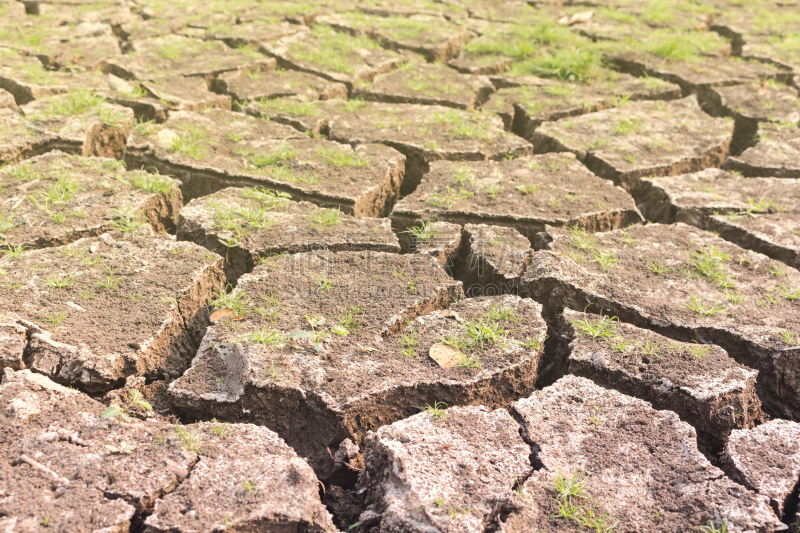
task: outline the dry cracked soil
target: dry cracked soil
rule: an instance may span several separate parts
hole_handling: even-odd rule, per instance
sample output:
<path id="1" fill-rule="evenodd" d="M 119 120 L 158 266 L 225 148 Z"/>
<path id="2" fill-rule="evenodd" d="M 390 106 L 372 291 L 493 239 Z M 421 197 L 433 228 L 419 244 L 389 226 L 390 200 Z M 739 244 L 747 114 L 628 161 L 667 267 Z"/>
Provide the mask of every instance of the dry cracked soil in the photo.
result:
<path id="1" fill-rule="evenodd" d="M 800 532 L 800 3 L 796 0 L 398 0 L 209 0 L 0 0 L 0 459 L 0 533 L 269 533 Z"/>

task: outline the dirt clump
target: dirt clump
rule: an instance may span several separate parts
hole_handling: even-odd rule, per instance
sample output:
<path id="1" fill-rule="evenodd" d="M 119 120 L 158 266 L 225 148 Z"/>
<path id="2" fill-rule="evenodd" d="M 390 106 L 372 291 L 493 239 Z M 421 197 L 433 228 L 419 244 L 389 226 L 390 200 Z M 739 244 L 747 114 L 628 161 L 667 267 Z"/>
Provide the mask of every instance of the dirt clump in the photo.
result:
<path id="1" fill-rule="evenodd" d="M 24 366 L 58 381 L 93 391 L 109 390 L 131 374 L 152 377 L 181 375 L 196 352 L 197 342 L 208 322 L 206 297 L 223 285 L 222 258 L 192 243 L 177 242 L 173 236 L 151 234 L 149 226 L 139 226 L 79 240 L 66 246 L 5 255 L 0 263 L 4 282 L 0 287 L 0 301 L 20 319 L 15 322 L 27 328 L 28 343 L 23 356 Z M 109 319 L 116 325 L 108 329 Z"/>
<path id="2" fill-rule="evenodd" d="M 533 253 L 529 240 L 512 228 L 479 224 L 466 224 L 463 229 L 463 238 L 464 243 L 454 276 L 464 284 L 464 291 L 468 298 L 483 295 L 487 296 L 499 294 L 519 294 L 519 280 L 530 263 Z"/>
<path id="3" fill-rule="evenodd" d="M 746 177 L 771 176 L 782 178 L 800 178 L 800 165 L 798 161 L 800 154 L 800 127 L 796 124 L 778 124 L 761 122 L 758 126 L 758 133 L 754 145 L 747 148 L 741 154 L 728 158 L 722 168 L 726 170 L 737 172 Z"/>
<path id="4" fill-rule="evenodd" d="M 83 158 L 55 151 L 0 169 L 0 215 L 3 220 L 0 242 L 4 248 L 20 247 L 27 249 L 60 246 L 84 237 L 93 237 L 114 229 L 130 219 L 148 223 L 157 231 L 174 230 L 182 201 L 178 182 L 168 177 L 139 171 L 126 172 L 123 164 L 117 160 L 105 158 Z"/>

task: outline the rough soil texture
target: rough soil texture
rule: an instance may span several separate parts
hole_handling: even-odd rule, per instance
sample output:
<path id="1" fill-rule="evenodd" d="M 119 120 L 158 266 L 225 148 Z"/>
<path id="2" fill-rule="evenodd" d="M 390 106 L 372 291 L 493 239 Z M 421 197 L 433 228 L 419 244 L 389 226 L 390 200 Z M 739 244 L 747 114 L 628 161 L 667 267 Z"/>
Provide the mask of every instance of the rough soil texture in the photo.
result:
<path id="1" fill-rule="evenodd" d="M 230 186 L 265 186 L 290 195 L 297 200 L 307 200 L 359 216 L 382 216 L 393 204 L 401 184 L 404 168 L 404 157 L 392 148 L 369 143 L 355 148 L 337 143 L 309 138 L 286 126 L 243 114 L 211 110 L 198 113 L 174 112 L 164 125 L 154 125 L 135 131 L 125 158 L 130 168 L 155 168 L 182 181 L 184 198 L 190 199 L 209 194 Z"/>
<path id="2" fill-rule="evenodd" d="M 695 173 L 642 180 L 639 198 L 641 212 L 648 221 L 663 223 L 683 222 L 704 229 L 709 229 L 709 217 L 715 214 L 728 215 L 734 220 L 758 213 L 800 213 L 800 179 L 747 178 L 718 169 L 712 168 Z"/>
<path id="3" fill-rule="evenodd" d="M 423 253 L 433 256 L 442 267 L 450 274 L 461 249 L 462 235 L 462 229 L 460 225 L 446 222 L 426 221 L 418 220 L 415 225 L 407 230 L 396 233 L 403 253 Z"/>
<path id="4" fill-rule="evenodd" d="M 211 195 L 193 200 L 182 209 L 177 234 L 178 240 L 194 242 L 226 257 L 230 280 L 234 281 L 244 274 L 252 271 L 256 265 L 277 255 L 288 253 L 308 252 L 312 250 L 342 251 L 369 250 L 399 253 L 400 247 L 388 219 L 357 217 L 341 213 L 335 209 L 326 209 L 307 202 L 294 202 L 270 190 L 254 188 L 227 188 Z"/>
<path id="5" fill-rule="evenodd" d="M 543 235 L 542 243 L 548 249 L 537 251 L 523 281 L 523 294 L 531 296 L 554 309 L 565 307 L 578 311 L 593 303 L 588 310 L 618 317 L 623 321 L 659 332 L 673 339 L 721 346 L 738 362 L 759 371 L 757 390 L 765 411 L 789 418 L 800 416 L 795 407 L 800 386 L 797 380 L 798 370 L 800 324 L 796 307 L 800 296 L 800 272 L 757 253 L 747 251 L 714 235 L 677 222 L 672 225 L 653 224 L 593 235 L 553 228 Z"/>
<path id="6" fill-rule="evenodd" d="M 27 122 L 16 111 L 3 106 L 0 110 L 0 148 L 0 164 L 11 164 L 45 153 L 50 150 L 54 141 L 54 137 L 46 132 L 29 129 Z"/>
<path id="7" fill-rule="evenodd" d="M 796 444 L 800 435 L 800 425 L 794 422 L 776 419 L 752 429 L 734 430 L 723 453 L 723 467 L 732 478 L 758 493 L 768 497 L 776 514 L 786 521 L 793 520 L 788 506 L 797 505 L 797 491 L 800 480 L 800 454 Z"/>
<path id="8" fill-rule="evenodd" d="M 346 98 L 348 93 L 347 86 L 342 83 L 328 81 L 315 75 L 304 72 L 280 69 L 275 68 L 275 63 L 267 68 L 237 71 L 223 74 L 212 81 L 211 87 L 216 92 L 229 95 L 242 106 L 241 102 L 264 99 L 270 99 L 282 97 L 296 97 L 305 99 L 309 101 L 337 98 Z"/>
<path id="9" fill-rule="evenodd" d="M 123 422 L 117 418 L 101 419 L 106 406 L 77 391 L 62 386 L 28 370 L 14 372 L 6 368 L 0 391 L 4 408 L 0 416 L 7 430 L 0 439 L 0 452 L 4 457 L 0 523 L 9 531 L 120 532 L 144 525 L 145 531 L 209 531 L 223 524 L 233 528 L 290 527 L 309 532 L 334 531 L 328 513 L 319 501 L 316 478 L 310 468 L 276 435 L 265 428 L 246 424 L 199 423 L 191 426 L 176 426 L 151 418 Z M 115 405 L 126 411 L 123 401 Z"/>
<path id="10" fill-rule="evenodd" d="M 566 376 L 547 388 L 511 405 L 511 413 L 519 422 L 522 436 L 531 447 L 537 469 L 521 484 L 520 495 L 507 495 L 495 516 L 498 531 L 520 532 L 539 527 L 547 531 L 574 531 L 582 516 L 625 531 L 657 529 L 661 531 L 687 531 L 711 524 L 716 527 L 727 521 L 729 530 L 771 531 L 782 526 L 765 498 L 729 480 L 697 450 L 694 429 L 671 411 L 657 411 L 648 403 L 596 385 L 585 378 Z M 553 488 L 558 479 L 582 483 L 584 491 L 569 499 Z M 557 517 L 560 505 L 579 507 L 571 519 Z"/>
<path id="11" fill-rule="evenodd" d="M 466 224 L 463 229 L 463 247 L 454 276 L 463 283 L 465 293 L 468 297 L 506 293 L 519 294 L 519 281 L 530 263 L 533 254 L 530 241 L 512 228 L 479 224 Z"/>
<path id="12" fill-rule="evenodd" d="M 84 158 L 53 151 L 18 164 L 0 169 L 0 213 L 2 220 L 0 242 L 4 248 L 21 246 L 27 249 L 60 246 L 84 237 L 94 237 L 111 230 L 123 219 L 132 217 L 150 224 L 157 232 L 175 228 L 182 200 L 178 182 L 172 179 L 139 171 L 126 172 L 122 163 L 116 160 L 104 158 Z"/>
<path id="13" fill-rule="evenodd" d="M 737 172 L 746 177 L 771 176 L 782 178 L 800 178 L 800 165 L 798 161 L 800 157 L 800 128 L 793 124 L 759 123 L 758 128 L 758 135 L 756 144 L 748 148 L 738 156 L 730 157 L 723 166 L 726 170 Z"/>
<path id="14" fill-rule="evenodd" d="M 497 161 L 475 162 L 432 162 L 430 171 L 413 193 L 397 202 L 390 216 L 395 230 L 400 231 L 412 226 L 417 219 L 427 220 L 433 218 L 459 224 L 485 224 L 511 227 L 532 241 L 535 234 L 543 230 L 545 225 L 583 227 L 590 231 L 606 231 L 642 221 L 630 195 L 623 190 L 589 172 L 570 152 L 558 154 L 547 154 Z"/>
<path id="15" fill-rule="evenodd" d="M 145 226 L 128 236 L 118 231 L 80 240 L 69 245 L 4 256 L 0 262 L 4 282 L 0 289 L 0 300 L 26 329 L 27 343 L 23 355 L 23 364 L 10 365 L 32 370 L 86 390 L 107 390 L 131 374 L 153 377 L 181 375 L 196 352 L 197 340 L 208 322 L 206 298 L 223 283 L 222 258 L 192 243 L 179 243 L 171 236 L 150 234 L 149 227 Z M 106 327 L 109 319 L 114 320 L 115 328 Z"/>
<path id="16" fill-rule="evenodd" d="M 757 372 L 737 363 L 719 346 L 677 342 L 658 334 L 628 324 L 620 323 L 611 317 L 571 311 L 566 309 L 558 321 L 559 342 L 567 345 L 564 351 L 569 373 L 591 379 L 594 383 L 649 402 L 656 408 L 673 410 L 698 433 L 700 443 L 707 448 L 721 449 L 732 430 L 752 427 L 763 415 L 755 389 Z"/>
<path id="17" fill-rule="evenodd" d="M 511 496 L 515 480 L 523 480 L 533 471 L 529 459 L 532 451 L 520 435 L 518 425 L 505 409 L 490 410 L 485 407 L 451 407 L 438 416 L 423 412 L 369 433 L 365 441 L 365 469 L 359 478 L 359 487 L 365 490 L 367 507 L 358 519 L 363 531 L 377 532 L 404 531 L 482 532 L 487 518 L 495 508 L 498 497 Z"/>
<path id="18" fill-rule="evenodd" d="M 715 119 L 703 114 L 695 97 L 668 102 L 640 101 L 590 114 L 543 124 L 533 134 L 532 142 L 537 153 L 571 151 L 594 173 L 619 185 L 629 191 L 636 192 L 640 177 L 676 175 L 721 165 L 727 155 L 733 132 L 733 122 L 726 119 Z"/>

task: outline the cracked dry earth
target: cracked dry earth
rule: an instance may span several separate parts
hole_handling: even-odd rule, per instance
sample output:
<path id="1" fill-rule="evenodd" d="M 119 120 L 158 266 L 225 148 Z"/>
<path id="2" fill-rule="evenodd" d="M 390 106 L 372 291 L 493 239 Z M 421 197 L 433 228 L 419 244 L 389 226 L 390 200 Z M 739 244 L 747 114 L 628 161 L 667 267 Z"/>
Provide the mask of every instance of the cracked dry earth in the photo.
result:
<path id="1" fill-rule="evenodd" d="M 159 0 L 0 0 L 0 533 L 170 533 L 237 532 L 310 533 L 800 532 L 800 3 L 796 0 L 589 0 L 303 0 L 212 0 L 200 3 Z"/>

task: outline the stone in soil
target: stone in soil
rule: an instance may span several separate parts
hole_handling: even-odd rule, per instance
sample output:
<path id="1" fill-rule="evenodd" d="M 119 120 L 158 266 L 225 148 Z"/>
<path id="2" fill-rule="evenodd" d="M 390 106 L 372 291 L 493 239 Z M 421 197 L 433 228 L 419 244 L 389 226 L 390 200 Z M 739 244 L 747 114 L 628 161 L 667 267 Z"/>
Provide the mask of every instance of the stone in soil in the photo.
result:
<path id="1" fill-rule="evenodd" d="M 26 249 L 60 246 L 84 237 L 93 237 L 111 230 L 128 218 L 146 221 L 157 231 L 175 230 L 182 201 L 179 183 L 171 178 L 138 171 L 126 172 L 122 163 L 116 160 L 101 158 L 84 158 L 55 151 L 0 170 L 0 215 L 2 219 L 0 243 L 4 248 L 22 247 Z"/>
<path id="2" fill-rule="evenodd" d="M 264 264 L 241 278 L 233 294 L 249 310 L 231 313 L 209 329 L 191 370 L 170 385 L 174 405 L 182 412 L 235 420 L 246 419 L 266 425 L 280 434 L 326 479 L 332 474 L 331 451 L 348 438 L 358 443 L 365 432 L 420 411 L 436 402 L 498 405 L 532 389 L 546 329 L 537 303 L 513 296 L 463 300 L 450 306 L 454 299 L 462 297 L 461 284 L 448 277 L 433 258 L 423 254 L 401 255 L 370 252 L 341 252 L 334 254 L 297 254 Z M 495 338 L 467 335 L 481 322 L 495 332 Z"/>
<path id="3" fill-rule="evenodd" d="M 628 75 L 602 69 L 602 74 L 593 79 L 590 84 L 576 84 L 547 80 L 525 76 L 518 78 L 507 76 L 492 79 L 496 82 L 502 79 L 502 85 L 509 87 L 498 90 L 481 109 L 500 114 L 507 130 L 512 131 L 531 141 L 534 131 L 544 122 L 548 122 L 572 116 L 578 116 L 625 104 L 629 101 L 646 100 L 673 100 L 681 97 L 681 91 L 678 86 L 656 78 L 638 78 Z"/>
<path id="4" fill-rule="evenodd" d="M 747 177 L 758 176 L 772 176 L 782 178 L 800 178 L 800 127 L 796 124 L 778 124 L 761 122 L 758 126 L 757 142 L 739 155 L 726 159 L 723 169 L 737 172 Z"/>
<path id="5" fill-rule="evenodd" d="M 80 155 L 121 159 L 125 152 L 126 142 L 134 124 L 134 114 L 131 109 L 106 102 L 102 96 L 86 89 L 74 89 L 65 93 L 33 101 L 20 108 L 28 127 L 33 131 L 51 137 L 50 148 Z"/>
<path id="6" fill-rule="evenodd" d="M 701 443 L 706 448 L 722 448 L 732 430 L 752 427 L 763 416 L 755 388 L 755 383 L 758 372 L 737 363 L 719 346 L 678 342 L 644 329 L 620 322 L 612 317 L 566 310 L 558 320 L 558 339 L 564 348 L 568 373 L 591 379 L 594 383 L 649 402 L 657 409 L 668 409 L 674 411 L 697 431 Z"/>
<path id="7" fill-rule="evenodd" d="M 242 106 L 252 100 L 271 99 L 285 97 L 295 97 L 307 101 L 324 100 L 334 98 L 347 98 L 348 90 L 344 83 L 333 82 L 306 72 L 291 70 L 277 69 L 274 64 L 266 68 L 237 71 L 223 74 L 213 80 L 211 86 L 214 91 L 229 95 Z"/>
<path id="8" fill-rule="evenodd" d="M 748 178 L 718 169 L 710 168 L 695 173 L 649 179 L 641 181 L 640 208 L 643 214 L 649 221 L 663 223 L 683 222 L 708 230 L 708 217 L 714 214 L 731 215 L 734 219 L 741 215 L 766 212 L 791 213 L 800 212 L 800 179 Z"/>
<path id="9" fill-rule="evenodd" d="M 502 494 L 490 519 L 495 521 L 498 532 L 532 531 L 539 527 L 550 531 L 573 530 L 584 520 L 595 525 L 614 526 L 626 531 L 642 530 L 687 531 L 703 526 L 721 527 L 726 521 L 728 530 L 772 531 L 783 526 L 772 511 L 765 497 L 754 493 L 727 478 L 698 451 L 694 429 L 671 411 L 657 411 L 647 402 L 596 385 L 584 377 L 566 376 L 552 385 L 512 404 L 511 413 L 520 425 L 522 436 L 534 452 L 532 462 L 540 467 L 520 484 L 518 492 Z M 577 484 L 583 489 L 569 499 L 565 489 Z M 574 511 L 570 518 L 563 518 L 559 510 Z"/>
<path id="10" fill-rule="evenodd" d="M 192 243 L 178 242 L 172 236 L 152 234 L 150 228 L 127 218 L 128 234 L 117 231 L 79 240 L 66 246 L 19 253 L 7 252 L 0 262 L 3 283 L 0 287 L 0 301 L 4 310 L 17 315 L 16 323 L 26 328 L 28 341 L 23 354 L 24 366 L 58 381 L 92 391 L 109 389 L 129 375 L 143 375 L 149 378 L 181 375 L 195 354 L 200 336 L 209 321 L 205 298 L 223 286 L 222 258 Z"/>
<path id="11" fill-rule="evenodd" d="M 227 188 L 211 195 L 195 199 L 182 209 L 177 232 L 177 239 L 194 242 L 226 257 L 230 279 L 237 279 L 244 273 L 251 272 L 256 265 L 279 254 L 305 252 L 313 250 L 348 251 L 353 250 L 369 250 L 400 253 L 400 248 L 388 219 L 358 218 L 342 213 L 335 209 L 326 209 L 307 202 L 294 202 L 270 190 L 258 188 Z"/>
<path id="12" fill-rule="evenodd" d="M 325 140 L 309 138 L 290 127 L 243 114 L 214 110 L 196 113 L 174 112 L 164 125 L 144 125 L 136 130 L 125 155 L 129 168 L 155 168 L 182 181 L 184 197 L 190 199 L 209 194 L 230 186 L 265 186 L 291 195 L 293 199 L 309 201 L 359 216 L 378 216 L 387 212 L 395 200 L 404 173 L 404 157 L 395 150 L 374 143 L 353 148 Z"/>
<path id="13" fill-rule="evenodd" d="M 359 82 L 369 82 L 378 74 L 395 69 L 404 61 L 404 56 L 395 52 L 381 48 L 379 44 L 364 36 L 355 36 L 342 32 L 338 32 L 326 25 L 318 24 L 310 31 L 261 45 L 260 50 L 264 53 L 277 59 L 279 67 L 309 73 L 331 81 L 345 84 L 349 92 Z"/>
<path id="14" fill-rule="evenodd" d="M 769 498 L 774 511 L 787 523 L 793 516 L 786 516 L 787 508 L 791 503 L 791 498 L 796 496 L 797 485 L 800 480 L 800 453 L 796 445 L 800 437 L 800 424 L 780 419 L 776 419 L 751 429 L 734 430 L 722 455 L 722 465 L 731 477 L 748 488 Z"/>
<path id="15" fill-rule="evenodd" d="M 462 74 L 448 67 L 438 63 L 429 64 L 420 59 L 410 59 L 403 66 L 391 72 L 378 75 L 371 84 L 358 85 L 353 92 L 353 97 L 369 101 L 389 103 L 404 103 L 428 105 L 438 105 L 463 109 L 468 109 L 479 106 L 486 101 L 495 88 L 486 76 Z"/>
<path id="16" fill-rule="evenodd" d="M 800 385 L 796 377 L 800 366 L 800 320 L 797 307 L 800 296 L 800 272 L 757 253 L 747 251 L 712 234 L 681 223 L 670 225 L 651 224 L 591 236 L 583 232 L 549 228 L 539 242 L 548 249 L 537 251 L 523 281 L 523 294 L 532 296 L 554 310 L 565 307 L 575 310 L 598 310 L 637 326 L 654 330 L 676 340 L 720 345 L 738 362 L 759 371 L 756 389 L 766 412 L 788 418 L 800 418 L 797 407 Z"/>
<path id="17" fill-rule="evenodd" d="M 436 160 L 477 161 L 492 159 L 497 160 L 513 155 L 529 155 L 532 147 L 528 142 L 503 130 L 501 121 L 498 117 L 475 110 L 460 110 L 437 106 L 425 106 L 409 104 L 386 104 L 353 101 L 347 102 L 330 101 L 321 103 L 330 118 L 327 131 L 332 140 L 354 144 L 375 142 L 388 145 L 403 153 L 407 158 L 406 173 L 401 194 L 412 193 L 431 162 Z"/>
<path id="18" fill-rule="evenodd" d="M 232 49 L 220 41 L 206 41 L 172 34 L 159 37 L 137 39 L 133 41 L 132 51 L 108 61 L 108 72 L 125 79 L 152 80 L 169 76 L 198 76 L 209 79 L 222 73 L 253 66 L 269 60 L 252 47 L 248 45 Z"/>
<path id="19" fill-rule="evenodd" d="M 523 481 L 533 471 L 530 462 L 531 449 L 521 437 L 518 425 L 505 409 L 491 410 L 484 406 L 454 407 L 439 406 L 441 410 L 420 413 L 369 433 L 365 440 L 365 470 L 360 477 L 359 490 L 365 492 L 367 506 L 358 519 L 365 530 L 377 532 L 408 531 L 483 532 L 482 523 L 494 510 L 498 498 L 503 495 L 512 496 L 516 480 Z"/>
<path id="20" fill-rule="evenodd" d="M 745 248 L 750 249 L 800 270 L 800 213 L 792 213 L 764 213 L 760 214 L 744 213 L 729 213 L 725 215 L 713 215 L 708 218 L 708 229 L 717 233 L 723 238 Z"/>
<path id="21" fill-rule="evenodd" d="M 758 122 L 776 122 L 786 124 L 800 124 L 800 100 L 796 89 L 773 81 L 762 80 L 739 85 L 715 87 L 711 90 L 709 101 L 703 109 L 715 116 L 725 115 L 735 117 L 735 130 L 731 148 L 732 153 L 739 154 L 757 141 Z"/>
<path id="22" fill-rule="evenodd" d="M 610 182 L 594 176 L 570 153 L 536 155 L 508 160 L 477 162 L 433 162 L 416 190 L 396 204 L 390 216 L 396 231 L 402 231 L 414 225 L 416 220 L 434 219 L 460 224 L 472 223 L 511 227 L 533 242 L 535 234 L 544 230 L 545 225 L 572 226 L 577 225 L 593 232 L 619 228 L 642 220 L 630 195 Z"/>
<path id="23" fill-rule="evenodd" d="M 199 423 L 191 426 L 177 426 L 152 418 L 123 421 L 119 417 L 101 418 L 107 406 L 75 390 L 66 388 L 28 370 L 14 372 L 6 368 L 0 391 L 5 408 L 0 417 L 14 435 L 0 440 L 0 451 L 4 459 L 0 524 L 22 531 L 37 530 L 44 524 L 57 532 L 128 531 L 132 520 L 143 517 L 150 531 L 204 531 L 219 523 L 242 527 L 295 524 L 307 531 L 330 531 L 331 517 L 320 503 L 314 473 L 278 436 L 265 428 L 246 424 Z M 116 407 L 130 413 L 136 405 L 130 388 Z"/>
<path id="24" fill-rule="evenodd" d="M 428 62 L 446 61 L 456 56 L 462 47 L 474 37 L 474 33 L 442 17 L 424 14 L 414 15 L 408 17 L 396 16 L 385 17 L 381 16 L 343 13 L 342 14 L 326 16 L 321 21 L 343 31 L 369 37 L 384 47 L 391 50 L 407 50 L 422 55 Z"/>
<path id="25" fill-rule="evenodd" d="M 466 224 L 463 229 L 464 245 L 456 267 L 454 276 L 463 283 L 465 293 L 469 298 L 483 295 L 490 296 L 500 294 L 519 294 L 519 281 L 530 262 L 532 255 L 531 242 L 513 228 L 480 224 Z"/>
<path id="26" fill-rule="evenodd" d="M 635 192 L 642 177 L 676 175 L 721 165 L 727 156 L 733 132 L 733 120 L 709 117 L 702 112 L 695 96 L 669 102 L 638 101 L 594 113 L 541 124 L 532 135 L 533 148 L 537 153 L 571 151 L 597 175 L 610 180 L 629 191 Z"/>

